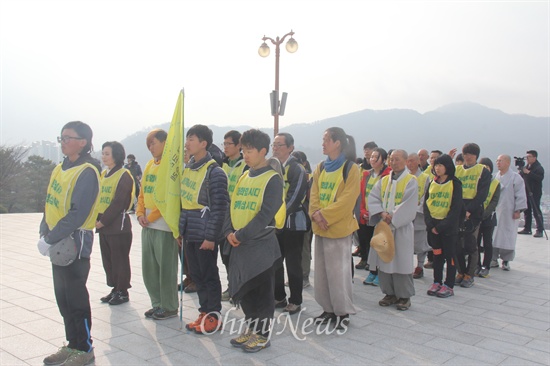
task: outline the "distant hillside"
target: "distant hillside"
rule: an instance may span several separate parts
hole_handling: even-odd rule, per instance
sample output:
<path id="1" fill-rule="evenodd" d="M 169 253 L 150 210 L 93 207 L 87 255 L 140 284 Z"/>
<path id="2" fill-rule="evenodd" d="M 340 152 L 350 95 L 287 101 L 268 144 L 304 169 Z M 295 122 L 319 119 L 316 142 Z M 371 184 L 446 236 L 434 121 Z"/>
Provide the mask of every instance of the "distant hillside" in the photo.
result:
<path id="1" fill-rule="evenodd" d="M 461 148 L 465 142 L 477 142 L 481 148 L 481 156 L 486 156 L 495 161 L 498 154 L 508 154 L 512 156 L 523 156 L 528 149 L 538 150 L 540 160 L 549 176 L 545 179 L 545 191 L 549 193 L 550 181 L 550 117 L 534 117 L 526 115 L 512 115 L 471 102 L 463 102 L 444 106 L 433 111 L 421 114 L 413 110 L 399 109 L 375 111 L 367 109 L 311 123 L 293 124 L 280 130 L 294 135 L 296 149 L 304 151 L 313 165 L 324 159 L 321 146 L 323 132 L 328 127 L 339 126 L 355 138 L 358 156 L 362 156 L 362 145 L 368 141 L 373 141 L 387 150 L 391 148 L 401 148 L 410 152 L 425 148 L 429 150 L 437 149 L 446 152 L 455 147 Z M 145 138 L 148 131 L 141 131 L 130 136 L 122 141 L 128 153 L 134 153 L 142 166 L 151 158 L 145 146 Z M 242 131 L 252 128 L 251 126 L 219 127 L 211 125 L 214 135 L 214 142 L 218 144 L 222 142 L 224 133 L 231 129 Z M 168 130 L 169 123 L 157 126 Z M 273 129 L 262 129 L 271 136 Z"/>

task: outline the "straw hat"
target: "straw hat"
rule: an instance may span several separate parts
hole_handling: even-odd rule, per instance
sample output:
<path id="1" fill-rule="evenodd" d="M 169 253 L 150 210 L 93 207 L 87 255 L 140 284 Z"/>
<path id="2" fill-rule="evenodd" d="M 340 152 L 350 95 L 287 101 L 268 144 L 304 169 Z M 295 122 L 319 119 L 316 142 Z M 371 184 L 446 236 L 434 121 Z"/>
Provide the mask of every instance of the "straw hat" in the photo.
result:
<path id="1" fill-rule="evenodd" d="M 380 221 L 376 226 L 374 230 L 374 234 L 371 240 L 371 247 L 376 250 L 377 254 L 383 262 L 388 263 L 393 260 L 395 252 L 395 244 L 393 235 L 390 226 L 384 221 Z"/>

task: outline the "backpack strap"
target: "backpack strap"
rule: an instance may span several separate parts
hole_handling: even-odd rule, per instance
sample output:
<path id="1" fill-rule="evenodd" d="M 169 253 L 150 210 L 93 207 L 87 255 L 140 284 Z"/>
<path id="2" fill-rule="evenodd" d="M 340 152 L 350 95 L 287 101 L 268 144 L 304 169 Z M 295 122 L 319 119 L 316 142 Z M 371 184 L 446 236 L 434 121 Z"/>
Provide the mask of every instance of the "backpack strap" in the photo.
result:
<path id="1" fill-rule="evenodd" d="M 346 182 L 349 172 L 353 163 L 351 161 L 347 160 L 346 160 L 344 164 L 343 174 L 343 178 L 344 182 Z M 325 161 L 321 161 L 319 165 L 320 165 L 320 172 L 321 172 L 325 169 L 324 162 Z"/>

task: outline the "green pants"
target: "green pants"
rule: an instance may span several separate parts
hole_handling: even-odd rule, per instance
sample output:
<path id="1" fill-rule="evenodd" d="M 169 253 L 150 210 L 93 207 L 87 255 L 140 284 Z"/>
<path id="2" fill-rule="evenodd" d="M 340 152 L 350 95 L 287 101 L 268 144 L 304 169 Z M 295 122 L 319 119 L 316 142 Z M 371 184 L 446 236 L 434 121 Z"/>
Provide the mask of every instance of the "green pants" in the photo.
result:
<path id="1" fill-rule="evenodd" d="M 148 292 L 153 307 L 160 307 L 168 311 L 177 310 L 178 306 L 177 287 L 178 254 L 178 245 L 171 232 L 167 232 L 159 230 L 147 228 L 142 228 L 142 272 L 144 283 Z"/>

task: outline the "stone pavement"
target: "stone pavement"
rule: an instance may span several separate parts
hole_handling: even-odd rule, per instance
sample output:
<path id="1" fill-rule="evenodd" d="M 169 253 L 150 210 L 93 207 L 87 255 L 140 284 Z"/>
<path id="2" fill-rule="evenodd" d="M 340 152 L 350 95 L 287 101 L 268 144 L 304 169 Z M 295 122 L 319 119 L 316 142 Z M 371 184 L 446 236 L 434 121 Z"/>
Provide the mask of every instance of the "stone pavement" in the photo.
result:
<path id="1" fill-rule="evenodd" d="M 521 235 L 518 240 L 517 259 L 511 263 L 511 272 L 495 268 L 488 279 L 476 279 L 475 286 L 469 289 L 456 288 L 454 297 L 442 299 L 427 296 L 426 291 L 431 282 L 432 270 L 425 270 L 426 277 L 415 281 L 416 293 L 410 311 L 400 312 L 393 307 L 383 308 L 376 303 L 383 297 L 378 288 L 361 284 L 367 271 L 355 271 L 354 298 L 357 310 L 345 335 L 304 333 L 315 329 L 304 322 L 306 318 L 320 314 L 321 310 L 315 301 L 311 287 L 304 291 L 304 313 L 291 316 L 294 325 L 298 319 L 299 329 L 294 337 L 289 324 L 284 327 L 284 317 L 275 325 L 271 347 L 251 356 L 231 347 L 229 330 L 209 336 L 198 336 L 181 330 L 179 318 L 160 321 L 145 319 L 143 315 L 150 305 L 141 274 L 140 228 L 134 217 L 134 239 L 131 257 L 133 276 L 129 303 L 117 306 L 102 304 L 98 298 L 108 293 L 98 244 L 94 248 L 88 286 L 91 298 L 93 324 L 92 331 L 97 365 L 216 365 L 221 364 L 268 365 L 359 364 L 421 365 L 442 364 L 475 365 L 517 365 L 550 364 L 550 291 L 549 241 Z M 54 299 L 50 261 L 38 253 L 36 246 L 40 214 L 10 214 L 0 216 L 0 365 L 41 365 L 44 357 L 56 351 L 64 342 L 64 327 Z M 184 321 L 194 320 L 197 315 L 197 294 L 184 294 Z M 229 318 L 242 318 L 242 312 L 225 303 L 223 313 L 230 312 Z M 226 275 L 222 273 L 223 287 L 226 288 Z M 220 272 L 226 271 L 220 262 Z"/>

